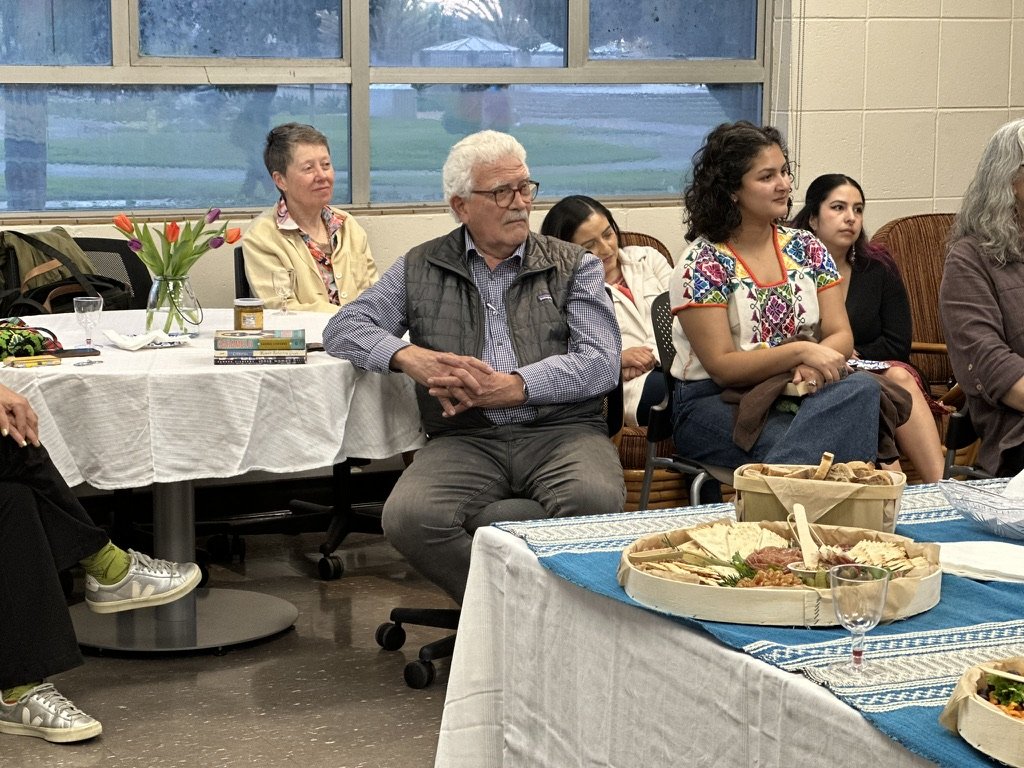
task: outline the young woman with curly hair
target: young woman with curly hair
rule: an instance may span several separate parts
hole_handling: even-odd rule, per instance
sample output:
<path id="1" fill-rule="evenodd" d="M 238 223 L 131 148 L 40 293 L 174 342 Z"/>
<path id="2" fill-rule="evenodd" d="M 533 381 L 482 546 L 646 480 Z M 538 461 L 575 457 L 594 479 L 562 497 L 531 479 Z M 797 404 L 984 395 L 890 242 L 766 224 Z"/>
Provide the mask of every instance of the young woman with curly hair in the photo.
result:
<path id="1" fill-rule="evenodd" d="M 880 420 L 880 377 L 852 372 L 846 362 L 853 352 L 853 338 L 839 286 L 841 278 L 827 249 L 811 233 L 782 226 L 791 206 L 792 177 L 785 144 L 778 130 L 743 121 L 714 128 L 694 157 L 693 180 L 684 193 L 688 247 L 674 268 L 669 291 L 677 322 L 672 332 L 677 354 L 671 369 L 676 383 L 673 409 L 675 446 L 683 456 L 705 463 L 733 467 L 749 462 L 817 464 L 824 452 L 833 452 L 836 461 L 896 459 L 889 421 L 905 419 L 907 403 L 897 398 L 895 415 Z M 809 393 L 797 400 L 781 396 L 787 383 L 804 384 Z"/>

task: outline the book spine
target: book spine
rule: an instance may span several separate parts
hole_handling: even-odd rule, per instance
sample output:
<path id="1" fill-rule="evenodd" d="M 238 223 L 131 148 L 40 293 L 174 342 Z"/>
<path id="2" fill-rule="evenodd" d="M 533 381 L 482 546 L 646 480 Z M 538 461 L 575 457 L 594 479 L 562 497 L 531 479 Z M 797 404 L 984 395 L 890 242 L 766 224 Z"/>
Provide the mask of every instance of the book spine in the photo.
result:
<path id="1" fill-rule="evenodd" d="M 214 350 L 214 357 L 250 357 L 254 356 L 258 357 L 295 356 L 300 356 L 305 357 L 305 349 L 222 349 L 220 350 Z"/>
<path id="2" fill-rule="evenodd" d="M 255 339 L 233 338 L 214 338 L 214 350 L 231 350 L 235 349 L 244 350 L 305 350 L 305 341 L 301 338 L 282 339 L 267 338 Z"/>
<path id="3" fill-rule="evenodd" d="M 213 361 L 214 365 L 264 365 L 287 364 L 305 364 L 307 359 L 303 356 L 287 356 L 267 357 L 215 357 Z"/>

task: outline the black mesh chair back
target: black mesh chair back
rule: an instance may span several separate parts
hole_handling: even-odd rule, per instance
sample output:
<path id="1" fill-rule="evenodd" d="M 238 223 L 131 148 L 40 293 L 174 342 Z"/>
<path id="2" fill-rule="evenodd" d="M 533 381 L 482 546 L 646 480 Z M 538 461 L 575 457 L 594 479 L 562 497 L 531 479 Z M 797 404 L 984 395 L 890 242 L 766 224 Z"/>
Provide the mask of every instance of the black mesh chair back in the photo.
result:
<path id="1" fill-rule="evenodd" d="M 648 502 L 655 468 L 668 469 L 694 478 L 690 486 L 690 504 L 701 503 L 701 491 L 705 483 L 712 478 L 715 485 L 732 481 L 732 468 L 701 465 L 677 454 L 670 457 L 657 456 L 658 443 L 673 436 L 672 403 L 675 381 L 670 372 L 676 353 L 672 337 L 674 318 L 672 314 L 669 292 L 660 294 L 651 304 L 651 317 L 663 375 L 666 380 L 666 396 L 661 403 L 651 408 L 647 429 L 647 454 L 639 502 L 639 509 L 645 509 Z M 720 501 L 720 487 L 706 501 Z"/>
<path id="2" fill-rule="evenodd" d="M 242 245 L 237 245 L 234 250 L 234 274 L 235 298 L 248 298 L 252 297 L 251 289 L 246 276 L 244 259 Z"/>
<path id="3" fill-rule="evenodd" d="M 152 279 L 147 268 L 141 260 L 128 246 L 128 240 L 115 238 L 74 237 L 75 241 L 92 261 L 97 274 L 116 279 L 128 284 L 131 295 L 130 309 L 145 309 L 152 284 Z"/>

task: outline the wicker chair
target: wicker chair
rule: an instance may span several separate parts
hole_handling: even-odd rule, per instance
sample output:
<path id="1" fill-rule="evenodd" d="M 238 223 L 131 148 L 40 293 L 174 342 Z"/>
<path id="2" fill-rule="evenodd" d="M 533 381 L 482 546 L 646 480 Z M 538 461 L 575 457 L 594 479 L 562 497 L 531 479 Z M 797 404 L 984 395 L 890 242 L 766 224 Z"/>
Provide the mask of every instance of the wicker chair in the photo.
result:
<path id="1" fill-rule="evenodd" d="M 955 215 L 950 213 L 931 213 L 898 218 L 883 225 L 871 239 L 871 243 L 885 246 L 898 264 L 906 286 L 912 315 L 913 333 L 911 352 L 911 361 L 921 372 L 936 394 L 940 395 L 948 389 L 953 376 L 939 315 L 938 297 L 946 251 L 946 243 Z"/>
<path id="2" fill-rule="evenodd" d="M 619 438 L 619 451 L 627 492 L 625 511 L 639 510 L 640 499 L 648 450 L 646 427 L 624 426 Z M 654 473 L 647 506 L 653 509 L 670 508 L 689 504 L 688 485 L 684 476 L 667 469 L 658 468 Z M 660 252 L 669 264 L 674 264 L 668 247 L 657 238 L 643 233 L 622 231 L 619 235 L 619 246 L 645 246 L 653 248 Z M 675 445 L 670 437 L 658 443 L 656 454 L 660 457 L 672 457 Z"/>

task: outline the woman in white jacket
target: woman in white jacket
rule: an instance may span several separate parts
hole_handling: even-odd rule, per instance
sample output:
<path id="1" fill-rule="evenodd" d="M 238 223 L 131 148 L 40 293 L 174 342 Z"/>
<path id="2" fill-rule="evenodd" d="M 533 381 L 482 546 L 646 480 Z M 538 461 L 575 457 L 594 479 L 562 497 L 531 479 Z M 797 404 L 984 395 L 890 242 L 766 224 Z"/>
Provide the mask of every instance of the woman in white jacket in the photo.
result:
<path id="1" fill-rule="evenodd" d="M 622 338 L 622 376 L 624 384 L 625 424 L 632 426 L 647 424 L 650 407 L 662 401 L 665 393 L 663 375 L 649 375 L 659 364 L 650 306 L 656 297 L 667 290 L 672 267 L 660 252 L 653 248 L 642 246 L 619 247 L 619 228 L 609 210 L 598 201 L 587 196 L 575 195 L 562 199 L 548 212 L 541 226 L 541 233 L 583 246 L 602 260 Z"/>

